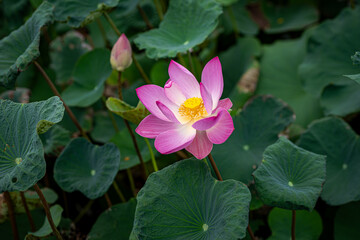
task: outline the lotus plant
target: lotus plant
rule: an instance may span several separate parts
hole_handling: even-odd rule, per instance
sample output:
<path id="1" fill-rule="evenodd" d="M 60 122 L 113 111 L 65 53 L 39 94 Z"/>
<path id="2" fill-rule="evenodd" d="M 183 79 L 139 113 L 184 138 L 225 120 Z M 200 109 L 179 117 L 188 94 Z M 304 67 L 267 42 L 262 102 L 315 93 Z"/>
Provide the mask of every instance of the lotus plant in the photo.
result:
<path id="1" fill-rule="evenodd" d="M 150 84 L 142 86 L 136 89 L 137 94 L 140 100 L 151 113 L 139 125 L 135 131 L 140 135 L 147 138 L 155 138 L 155 147 L 161 154 L 169 154 L 180 150 L 184 148 L 199 159 L 205 158 L 211 151 L 214 144 L 220 144 L 225 142 L 234 130 L 233 120 L 228 111 L 232 107 L 232 102 L 228 98 L 220 100 L 223 90 L 224 85 L 221 64 L 217 56 L 207 63 L 203 70 L 200 84 L 196 79 L 191 72 L 175 61 L 171 61 L 168 70 L 170 78 L 163 88 L 159 86 Z"/>

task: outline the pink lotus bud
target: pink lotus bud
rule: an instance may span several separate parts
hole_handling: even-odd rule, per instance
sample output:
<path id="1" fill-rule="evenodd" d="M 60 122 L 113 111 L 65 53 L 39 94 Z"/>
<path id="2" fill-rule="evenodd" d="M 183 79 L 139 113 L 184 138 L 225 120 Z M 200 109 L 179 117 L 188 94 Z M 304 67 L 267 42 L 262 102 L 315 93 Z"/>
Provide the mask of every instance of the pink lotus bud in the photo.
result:
<path id="1" fill-rule="evenodd" d="M 111 54 L 110 62 L 112 66 L 112 68 L 118 71 L 123 71 L 131 65 L 132 61 L 132 51 L 130 43 L 124 33 L 119 38 L 115 44 L 112 49 Z"/>

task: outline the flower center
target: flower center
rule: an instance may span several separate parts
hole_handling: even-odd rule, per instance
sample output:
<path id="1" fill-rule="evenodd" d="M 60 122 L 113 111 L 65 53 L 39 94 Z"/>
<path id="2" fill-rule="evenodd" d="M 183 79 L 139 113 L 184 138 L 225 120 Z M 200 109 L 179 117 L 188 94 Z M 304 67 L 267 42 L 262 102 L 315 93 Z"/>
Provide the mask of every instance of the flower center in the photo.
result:
<path id="1" fill-rule="evenodd" d="M 186 100 L 179 108 L 179 114 L 182 116 L 187 118 L 187 120 L 196 120 L 201 117 L 208 114 L 204 106 L 203 100 L 202 99 L 197 97 L 193 97 Z"/>

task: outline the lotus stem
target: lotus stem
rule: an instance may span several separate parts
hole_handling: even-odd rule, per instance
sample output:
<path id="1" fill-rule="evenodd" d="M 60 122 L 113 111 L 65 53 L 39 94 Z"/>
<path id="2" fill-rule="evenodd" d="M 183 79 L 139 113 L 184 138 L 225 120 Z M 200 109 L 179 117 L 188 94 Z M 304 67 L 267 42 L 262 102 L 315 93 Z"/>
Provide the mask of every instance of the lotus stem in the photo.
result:
<path id="1" fill-rule="evenodd" d="M 16 221 L 15 214 L 11 198 L 9 192 L 5 191 L 4 194 L 5 201 L 8 207 L 9 218 L 10 218 L 13 235 L 13 239 L 15 240 L 19 240 L 19 236 Z"/>
<path id="2" fill-rule="evenodd" d="M 61 235 L 57 229 L 55 225 L 51 215 L 49 206 L 41 190 L 37 184 L 36 185 L 35 183 L 34 188 L 38 195 L 41 201 L 47 217 L 49 223 L 51 227 L 53 232 L 57 238 L 57 239 L 61 240 L 63 239 Z"/>
<path id="3" fill-rule="evenodd" d="M 154 3 L 156 7 L 157 12 L 161 21 L 163 20 L 164 16 L 163 17 L 163 12 L 162 7 L 159 1 L 160 0 L 154 0 Z"/>
<path id="4" fill-rule="evenodd" d="M 105 13 L 104 11 L 104 15 L 107 20 L 111 26 L 118 36 L 122 35 L 121 34 L 121 33 L 111 18 L 106 11 Z"/>
<path id="5" fill-rule="evenodd" d="M 105 192 L 104 196 L 106 200 L 108 207 L 109 208 L 113 207 L 112 206 L 112 203 L 108 194 L 106 193 Z"/>
<path id="6" fill-rule="evenodd" d="M 116 182 L 115 178 L 113 182 L 113 184 L 112 182 L 114 188 L 122 202 L 126 202 L 126 200 L 117 183 Z"/>
<path id="7" fill-rule="evenodd" d="M 144 10 L 143 10 L 139 4 L 137 4 L 137 8 L 145 23 L 150 30 L 151 28 L 152 30 L 153 26 L 149 20 L 149 19 L 146 14 Z"/>
<path id="8" fill-rule="evenodd" d="M 77 217 L 75 218 L 74 222 L 75 224 L 79 222 L 84 215 L 88 212 L 94 202 L 94 200 L 90 200 L 86 205 L 81 211 Z"/>
<path id="9" fill-rule="evenodd" d="M 41 66 L 37 61 L 34 61 L 34 64 L 46 81 L 55 95 L 59 97 L 61 101 L 62 101 L 66 111 L 73 122 L 77 128 L 80 132 L 83 137 L 90 141 L 90 139 L 82 128 L 80 124 L 71 110 L 66 104 L 60 95 L 60 94 L 53 83 L 50 79 L 49 77 Z"/>
<path id="10" fill-rule="evenodd" d="M 24 192 L 20 191 L 21 200 L 25 210 L 28 220 L 30 224 L 31 229 L 34 233 L 36 230 L 36 228 L 32 217 L 27 204 L 24 194 Z"/>
<path id="11" fill-rule="evenodd" d="M 155 172 L 157 172 L 159 170 L 157 164 L 154 154 L 149 141 L 147 138 L 144 138 L 145 141 L 148 147 L 150 154 L 152 162 L 153 167 Z"/>
<path id="12" fill-rule="evenodd" d="M 137 194 L 136 191 L 134 179 L 132 174 L 131 169 L 127 168 L 129 169 L 126 169 L 127 174 L 130 184 L 131 189 L 134 197 L 136 197 Z"/>
<path id="13" fill-rule="evenodd" d="M 292 210 L 292 218 L 291 233 L 291 239 L 294 240 L 295 240 L 295 232 L 296 216 L 296 211 L 294 210 Z"/>

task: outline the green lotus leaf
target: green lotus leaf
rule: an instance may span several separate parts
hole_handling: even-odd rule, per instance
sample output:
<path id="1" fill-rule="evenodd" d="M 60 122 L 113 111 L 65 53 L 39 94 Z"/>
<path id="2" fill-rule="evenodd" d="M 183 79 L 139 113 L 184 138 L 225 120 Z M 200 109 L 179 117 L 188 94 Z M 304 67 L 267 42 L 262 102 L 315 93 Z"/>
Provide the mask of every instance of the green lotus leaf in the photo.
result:
<path id="1" fill-rule="evenodd" d="M 135 199 L 132 199 L 126 203 L 117 204 L 112 206 L 111 208 L 100 215 L 93 226 L 88 236 L 89 239 L 97 240 L 110 239 L 129 239 L 129 237 L 133 227 L 134 216 L 137 203 Z"/>
<path id="2" fill-rule="evenodd" d="M 239 116 L 233 117 L 235 129 L 233 133 L 226 142 L 220 145 L 215 145 L 212 153 L 217 162 L 218 167 L 224 179 L 233 179 L 241 181 L 247 184 L 251 183 L 253 179 L 251 174 L 261 163 L 263 153 L 266 148 L 278 140 L 278 134 L 286 128 L 295 118 L 293 111 L 284 103 L 279 100 L 269 96 L 258 96 L 247 102 Z"/>
<path id="3" fill-rule="evenodd" d="M 246 2 L 245 4 L 243 3 L 247 1 L 238 1 L 238 2 L 234 4 L 228 9 L 227 10 L 229 15 L 233 14 L 233 15 L 235 19 L 236 26 L 239 32 L 244 34 L 247 35 L 255 35 L 259 32 L 259 28 L 258 26 L 253 20 L 249 12 L 246 7 Z M 231 18 L 231 16 L 228 17 Z"/>
<path id="4" fill-rule="evenodd" d="M 178 162 L 150 175 L 145 185 L 140 191 L 137 197 L 138 203 L 136 210 L 132 238 L 146 239 L 237 239 L 245 237 L 248 223 L 249 204 L 251 196 L 247 187 L 243 184 L 234 180 L 228 180 L 221 182 L 217 181 L 212 177 L 208 167 L 204 162 L 194 159 L 189 159 Z"/>
<path id="5" fill-rule="evenodd" d="M 85 25 L 91 22 L 102 14 L 102 11 L 109 9 L 116 6 L 120 0 L 89 0 L 85 1 L 79 0 L 49 0 L 55 7 L 54 12 L 55 20 L 64 22 L 66 21 L 69 26 L 77 28 Z"/>
<path id="6" fill-rule="evenodd" d="M 53 125 L 61 121 L 64 113 L 64 109 L 63 104 L 58 97 L 53 97 L 45 101 L 23 104 L 15 103 L 8 100 L 0 100 L 0 188 L 0 192 L 9 191 L 24 191 L 32 186 L 44 176 L 46 166 L 44 156 L 43 146 L 38 135 L 44 133 Z"/>
<path id="7" fill-rule="evenodd" d="M 64 90 L 62 93 L 63 100 L 65 101 L 68 106 L 87 107 L 91 105 L 101 98 L 104 90 L 104 84 L 107 78 L 111 75 L 112 71 L 110 64 L 110 51 L 106 49 L 96 49 L 92 51 L 87 53 L 80 57 L 76 65 L 72 76 L 74 80 L 73 84 Z"/>
<path id="8" fill-rule="evenodd" d="M 45 133 L 40 136 L 41 139 L 44 146 L 44 152 L 47 154 L 52 154 L 59 155 L 56 153 L 59 153 L 59 148 L 66 146 L 69 141 L 70 143 L 71 137 L 71 132 L 67 130 L 59 125 L 55 125 L 55 126 Z"/>
<path id="9" fill-rule="evenodd" d="M 319 13 L 315 6 L 310 4 L 304 3 L 292 3 L 286 6 L 272 4 L 270 1 L 263 1 L 262 7 L 264 14 L 269 22 L 269 27 L 265 28 L 265 32 L 272 34 L 290 31 L 300 30 L 311 24 L 317 22 L 319 18 Z"/>
<path id="10" fill-rule="evenodd" d="M 8 36 L 0 40 L 0 86 L 8 88 L 14 88 L 16 79 L 19 74 L 26 69 L 29 64 L 40 55 L 39 49 L 40 39 L 40 31 L 42 27 L 52 22 L 53 18 L 53 6 L 45 0 L 23 26 L 14 31 Z"/>
<path id="11" fill-rule="evenodd" d="M 295 123 L 305 127 L 313 120 L 322 117 L 322 110 L 320 106 L 319 100 L 314 97 L 305 91 L 302 85 L 302 81 L 297 71 L 298 68 L 305 56 L 307 36 L 304 34 L 303 38 L 296 40 L 279 41 L 273 44 L 264 47 L 264 53 L 261 60 L 260 71 L 260 77 L 256 94 L 270 94 L 283 100 L 291 106 L 296 115 Z"/>
<path id="12" fill-rule="evenodd" d="M 39 229 L 35 232 L 29 232 L 25 239 L 33 239 L 33 237 L 45 237 L 49 235 L 53 232 L 46 216 L 43 224 L 40 229 Z M 54 222 L 55 226 L 58 226 L 61 220 L 63 209 L 60 205 L 55 205 L 50 208 L 50 210 L 51 216 Z"/>
<path id="13" fill-rule="evenodd" d="M 129 131 L 125 128 L 116 134 L 110 141 L 114 143 L 119 149 L 122 155 L 122 157 L 120 163 L 119 170 L 122 170 L 130 168 L 139 164 L 140 164 L 140 161 L 137 154 L 132 141 L 131 142 L 131 137 Z M 143 158 L 144 162 L 146 162 L 150 161 L 150 153 L 147 145 L 144 139 L 140 136 L 134 132 L 139 148 L 141 154 Z M 153 140 L 149 140 L 151 143 L 152 148 L 154 153 L 157 153 L 155 149 L 154 150 Z"/>
<path id="14" fill-rule="evenodd" d="M 355 8 L 354 10 L 348 9 L 344 9 L 335 19 L 326 21 L 318 26 L 312 33 L 308 43 L 306 56 L 302 64 L 300 65 L 299 72 L 303 80 L 305 90 L 314 95 L 319 97 L 321 94 L 324 87 L 330 84 L 338 84 L 336 85 L 346 84 L 351 81 L 342 75 L 349 75 L 359 73 L 359 67 L 353 64 L 350 56 L 352 56 L 356 50 L 360 49 L 360 43 L 358 40 L 360 37 L 360 29 L 357 27 L 360 23 L 360 8 Z"/>
<path id="15" fill-rule="evenodd" d="M 149 112 L 141 102 L 139 100 L 137 107 L 134 107 L 121 100 L 116 98 L 111 97 L 107 99 L 106 104 L 107 108 L 114 113 L 131 122 L 135 124 L 139 124 L 148 114 L 149 116 Z"/>
<path id="16" fill-rule="evenodd" d="M 323 187 L 321 198 L 331 205 L 341 205 L 353 201 L 360 200 L 360 175 L 358 174 L 360 171 L 360 146 L 359 135 L 356 134 L 346 122 L 338 118 L 325 118 L 314 122 L 310 125 L 308 130 L 300 137 L 298 144 L 301 147 L 310 151 L 327 156 L 326 171 L 326 181 Z"/>
<path id="17" fill-rule="evenodd" d="M 321 97 L 321 104 L 324 109 L 324 113 L 327 115 L 332 115 L 345 116 L 349 114 L 359 112 L 360 110 L 360 85 L 355 82 L 350 82 L 349 84 L 339 85 L 328 85 L 324 90 Z M 360 82 L 360 73 L 359 75 L 359 84 Z"/>
<path id="18" fill-rule="evenodd" d="M 360 226 L 360 217 L 359 219 L 360 211 L 360 202 L 355 202 L 342 206 L 337 210 L 335 218 L 334 227 L 334 239 L 337 240 L 360 239 L 360 233 L 358 230 L 358 226 Z"/>
<path id="19" fill-rule="evenodd" d="M 318 240 L 321 234 L 323 228 L 322 223 L 321 216 L 315 211 L 309 212 L 304 210 L 296 211 L 295 238 L 298 240 Z M 277 208 L 273 208 L 270 213 L 268 219 L 269 226 L 272 232 L 271 237 L 267 240 L 287 240 L 291 239 L 291 226 L 292 212 L 288 210 Z"/>
<path id="20" fill-rule="evenodd" d="M 112 143 L 101 146 L 94 145 L 82 138 L 75 138 L 66 147 L 56 161 L 54 169 L 54 176 L 55 180 L 64 191 L 71 192 L 78 190 L 91 199 L 95 199 L 105 194 L 112 183 L 118 171 L 120 162 L 120 153 L 116 146 Z"/>
<path id="21" fill-rule="evenodd" d="M 59 37 L 52 41 L 50 45 L 50 56 L 51 62 L 50 67 L 55 71 L 56 75 L 56 83 L 63 84 L 70 80 L 72 76 L 73 70 L 78 59 L 85 53 L 91 50 L 91 46 L 84 41 L 84 37 L 76 31 L 71 31 L 67 33 L 62 37 Z"/>
<path id="22" fill-rule="evenodd" d="M 134 41 L 140 49 L 146 49 L 147 57 L 154 58 L 175 57 L 177 53 L 183 53 L 199 44 L 203 42 L 207 37 L 215 28 L 217 24 L 217 18 L 222 12 L 220 4 L 213 0 L 172 0 L 162 22 L 160 23 L 159 28 L 151 30 L 145 33 L 140 34 Z"/>
<path id="23" fill-rule="evenodd" d="M 316 154 L 303 149 L 295 145 L 284 137 L 281 137 L 276 143 L 266 148 L 263 155 L 262 163 L 259 167 L 253 174 L 257 191 L 264 204 L 292 210 L 299 210 L 303 209 L 311 211 L 314 207 L 320 195 L 325 178 L 326 161 L 326 157 L 321 155 Z"/>

